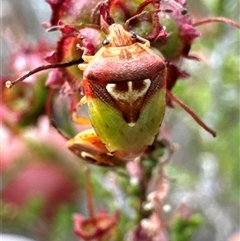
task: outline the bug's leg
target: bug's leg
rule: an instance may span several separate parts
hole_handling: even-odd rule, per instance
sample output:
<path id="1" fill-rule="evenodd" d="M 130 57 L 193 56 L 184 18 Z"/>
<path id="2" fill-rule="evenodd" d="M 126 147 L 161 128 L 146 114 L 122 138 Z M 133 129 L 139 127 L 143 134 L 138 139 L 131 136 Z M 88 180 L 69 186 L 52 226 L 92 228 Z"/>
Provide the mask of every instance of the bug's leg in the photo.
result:
<path id="1" fill-rule="evenodd" d="M 89 63 L 92 59 L 94 56 L 88 55 L 83 55 L 82 58 L 86 63 Z"/>
<path id="2" fill-rule="evenodd" d="M 72 120 L 76 123 L 82 125 L 91 125 L 91 123 L 89 119 L 83 117 L 79 117 L 77 114 L 77 112 L 74 112 L 72 115 Z"/>
<path id="3" fill-rule="evenodd" d="M 85 63 L 82 63 L 78 65 L 78 68 L 83 71 L 85 70 L 88 64 L 92 59 L 94 56 L 86 55 L 83 53 L 82 58 L 83 59 Z"/>
<path id="4" fill-rule="evenodd" d="M 74 154 L 88 162 L 98 165 L 103 166 L 120 166 L 125 164 L 126 162 L 125 160 L 118 157 L 114 155 L 107 150 L 105 146 L 97 135 L 93 129 L 89 129 L 82 132 L 81 132 L 71 139 L 67 141 L 67 146 Z"/>
<path id="5" fill-rule="evenodd" d="M 150 48 L 150 41 L 148 41 L 148 40 L 141 37 L 137 35 L 137 39 L 143 42 L 145 47 Z"/>
<path id="6" fill-rule="evenodd" d="M 78 67 L 79 69 L 83 71 L 84 70 L 85 70 L 88 64 L 86 63 L 81 63 L 83 64 L 79 64 Z"/>
<path id="7" fill-rule="evenodd" d="M 78 67 L 80 70 L 84 71 L 86 68 L 88 64 L 93 58 L 95 56 L 91 55 L 87 55 L 87 48 L 82 47 L 78 47 L 81 48 L 83 51 L 82 58 L 84 61 L 84 63 L 79 64 Z"/>
<path id="8" fill-rule="evenodd" d="M 75 111 L 73 112 L 72 117 L 73 122 L 74 122 L 81 125 L 91 125 L 91 123 L 89 119 L 82 116 L 80 112 L 79 114 L 82 105 L 86 104 L 87 102 L 86 96 L 84 96 L 80 101 L 77 106 Z"/>

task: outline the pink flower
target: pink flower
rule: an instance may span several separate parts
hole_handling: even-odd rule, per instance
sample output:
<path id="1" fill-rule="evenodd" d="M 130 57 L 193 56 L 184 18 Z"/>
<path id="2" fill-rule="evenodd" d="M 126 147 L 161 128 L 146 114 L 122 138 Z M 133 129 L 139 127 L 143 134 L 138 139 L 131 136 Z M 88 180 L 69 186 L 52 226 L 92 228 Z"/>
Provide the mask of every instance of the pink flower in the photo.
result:
<path id="1" fill-rule="evenodd" d="M 119 212 L 114 212 L 116 213 L 112 216 L 108 214 L 104 211 L 102 210 L 97 213 L 97 215 L 91 218 L 86 218 L 79 214 L 75 214 L 73 218 L 74 218 L 74 230 L 75 234 L 84 240 L 88 241 L 96 239 L 99 240 L 102 238 L 110 237 L 114 233 L 114 229 L 117 224 L 119 217 Z"/>
<path id="2" fill-rule="evenodd" d="M 65 140 L 51 127 L 47 118 L 40 119 L 38 127 L 27 128 L 21 135 L 14 135 L 6 129 L 2 128 L 1 131 L 3 135 L 1 163 L 1 172 L 3 176 L 4 184 L 2 191 L 2 197 L 3 201 L 20 209 L 29 202 L 33 198 L 38 197 L 42 202 L 43 207 L 41 213 L 45 216 L 49 218 L 53 217 L 59 206 L 64 203 L 75 202 L 78 196 L 79 185 L 76 178 L 79 173 L 79 169 L 77 169 L 74 162 L 70 162 L 72 156 L 69 153 L 65 146 Z"/>

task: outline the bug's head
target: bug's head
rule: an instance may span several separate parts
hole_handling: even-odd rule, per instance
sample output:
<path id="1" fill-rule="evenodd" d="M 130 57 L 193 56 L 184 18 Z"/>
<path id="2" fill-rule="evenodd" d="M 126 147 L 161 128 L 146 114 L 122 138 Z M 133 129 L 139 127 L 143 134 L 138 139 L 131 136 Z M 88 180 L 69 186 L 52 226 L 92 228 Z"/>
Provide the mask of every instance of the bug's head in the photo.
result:
<path id="1" fill-rule="evenodd" d="M 132 33 L 128 31 L 120 24 L 112 23 L 114 24 L 108 25 L 102 18 L 101 22 L 101 26 L 102 30 L 106 35 L 106 39 L 103 40 L 103 45 L 107 46 L 108 47 L 116 47 L 129 46 L 136 42 L 137 38 L 136 34 Z"/>

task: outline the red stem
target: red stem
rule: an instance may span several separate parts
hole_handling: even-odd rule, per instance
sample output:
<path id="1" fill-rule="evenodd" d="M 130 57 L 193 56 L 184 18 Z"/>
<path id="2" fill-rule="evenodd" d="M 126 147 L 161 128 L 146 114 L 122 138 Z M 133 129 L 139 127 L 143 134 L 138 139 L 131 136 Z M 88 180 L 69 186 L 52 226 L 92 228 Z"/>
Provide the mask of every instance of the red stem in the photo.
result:
<path id="1" fill-rule="evenodd" d="M 52 117 L 52 103 L 55 91 L 54 89 L 50 89 L 47 100 L 45 107 L 46 105 L 46 113 L 50 121 Z"/>
<path id="2" fill-rule="evenodd" d="M 14 85 L 22 81 L 28 77 L 38 72 L 49 69 L 59 68 L 63 68 L 72 66 L 83 62 L 82 58 L 77 60 L 74 60 L 66 62 L 60 63 L 49 64 L 41 66 L 38 67 L 30 71 L 24 75 L 17 79 L 13 81 L 6 81 L 6 86 L 7 88 L 11 88 Z"/>
<path id="3" fill-rule="evenodd" d="M 91 173 L 89 168 L 87 168 L 86 173 L 86 191 L 87 199 L 87 203 L 90 219 L 93 219 L 94 217 L 94 212 L 93 201 L 92 190 L 91 177 Z"/>
<path id="4" fill-rule="evenodd" d="M 240 29 L 240 24 L 239 24 L 232 20 L 224 17 L 211 17 L 213 18 L 209 18 L 203 19 L 197 22 L 192 24 L 194 27 L 202 25 L 208 23 L 219 22 L 226 23 L 235 27 L 239 29 Z"/>
<path id="5" fill-rule="evenodd" d="M 168 97 L 180 105 L 185 111 L 191 115 L 196 122 L 214 137 L 216 137 L 216 131 L 215 131 L 209 127 L 194 113 L 190 108 L 174 95 L 168 90 L 167 89 L 167 93 Z"/>

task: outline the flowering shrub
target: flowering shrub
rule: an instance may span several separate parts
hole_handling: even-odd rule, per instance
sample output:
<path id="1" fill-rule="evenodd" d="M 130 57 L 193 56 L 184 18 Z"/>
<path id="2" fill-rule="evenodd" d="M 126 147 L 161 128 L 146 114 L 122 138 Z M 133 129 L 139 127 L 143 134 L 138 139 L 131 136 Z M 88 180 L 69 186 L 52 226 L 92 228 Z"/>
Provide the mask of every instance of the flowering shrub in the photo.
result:
<path id="1" fill-rule="evenodd" d="M 2 197 L 6 211 L 4 218 L 8 219 L 15 204 L 18 209 L 15 221 L 22 222 L 20 209 L 35 197 L 39 195 L 41 202 L 36 217 L 27 219 L 28 225 L 34 219 L 36 227 L 42 221 L 53 226 L 60 221 L 53 221 L 61 209 L 63 203 L 71 203 L 75 212 L 79 212 L 77 205 L 79 199 L 78 192 L 82 187 L 81 179 L 85 179 L 87 196 L 81 196 L 80 203 L 88 207 L 80 208 L 85 214 L 88 210 L 88 215 L 74 214 L 74 234 L 84 240 L 150 240 L 165 241 L 190 240 L 193 235 L 203 222 L 203 218 L 192 211 L 190 205 L 179 202 L 175 211 L 167 204 L 170 191 L 171 175 L 167 175 L 166 171 L 168 164 L 176 150 L 176 145 L 171 143 L 170 130 L 164 123 L 155 142 L 134 161 L 127 164 L 125 168 L 120 168 L 115 172 L 91 166 L 91 173 L 86 164 L 69 153 L 64 143 L 77 132 L 85 129 L 85 125 L 74 125 L 71 120 L 71 114 L 81 116 L 87 114 L 78 105 L 81 98 L 85 96 L 85 90 L 82 81 L 83 76 L 77 65 L 83 63 L 82 55 L 94 55 L 102 46 L 105 36 L 101 30 L 106 25 L 117 23 L 127 26 L 128 30 L 149 41 L 152 47 L 158 54 L 162 54 L 168 66 L 166 93 L 166 105 L 172 109 L 177 103 L 202 127 L 215 137 L 217 133 L 200 119 L 201 118 L 173 93 L 180 79 L 189 78 L 191 73 L 182 66 L 183 59 L 199 62 L 202 58 L 191 53 L 192 46 L 201 35 L 198 26 L 215 22 L 223 22 L 238 28 L 240 26 L 233 21 L 223 17 L 216 17 L 195 21 L 184 0 L 153 1 L 149 0 L 141 1 L 132 0 L 128 1 L 117 0 L 101 1 L 93 0 L 89 1 L 47 0 L 52 12 L 49 22 L 42 25 L 49 31 L 58 31 L 60 36 L 56 45 L 51 45 L 41 40 L 35 47 L 23 46 L 10 60 L 14 77 L 5 75 L 2 79 L 2 86 L 13 87 L 11 90 L 4 88 L 1 109 L 2 130 L 7 136 L 4 142 L 2 171 L 5 181 Z M 44 235 L 37 238 L 53 240 L 59 237 L 45 225 Z M 41 145 L 31 140 L 35 136 Z M 89 121 L 85 119 L 80 122 L 89 125 Z M 49 126 L 51 120 L 56 130 Z M 105 191 L 100 191 L 100 186 L 106 187 Z M 68 215 L 59 219 L 70 219 Z M 29 231 L 37 235 L 31 227 Z M 24 83 L 13 86 L 21 81 Z M 11 217 L 8 221 L 11 227 Z M 84 174 L 83 168 L 88 169 Z M 27 140 L 22 138 L 27 135 Z M 88 161 L 92 158 L 87 156 Z"/>

